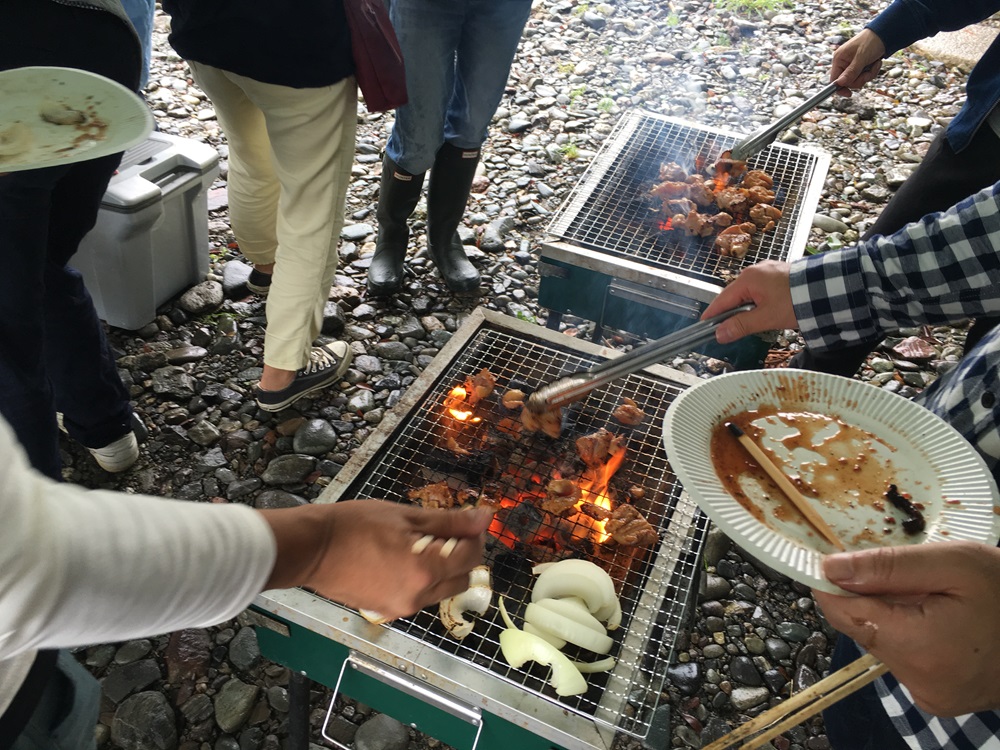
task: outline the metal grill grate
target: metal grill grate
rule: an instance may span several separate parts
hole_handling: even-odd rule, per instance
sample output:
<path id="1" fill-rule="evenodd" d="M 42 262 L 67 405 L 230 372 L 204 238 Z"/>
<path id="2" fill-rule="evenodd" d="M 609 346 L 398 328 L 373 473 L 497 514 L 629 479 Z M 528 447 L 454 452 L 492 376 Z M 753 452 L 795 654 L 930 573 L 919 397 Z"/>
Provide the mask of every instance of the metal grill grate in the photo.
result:
<path id="1" fill-rule="evenodd" d="M 591 249 L 720 284 L 746 266 L 766 259 L 789 260 L 801 218 L 806 209 L 813 210 L 808 195 L 815 179 L 826 173 L 818 168 L 819 155 L 794 147 L 771 145 L 748 161 L 748 167 L 765 171 L 774 178 L 775 204 L 784 213 L 775 230 L 754 235 L 750 251 L 742 261 L 722 257 L 712 249 L 715 238 L 686 237 L 682 231 L 661 231 L 648 192 L 657 181 L 660 164 L 674 161 L 692 173 L 702 164 L 713 165 L 721 152 L 732 147 L 740 137 L 647 112 L 632 112 L 622 119 L 548 228 L 552 234 Z"/>
<path id="2" fill-rule="evenodd" d="M 567 411 L 562 437 L 557 441 L 538 434 L 506 442 L 497 426 L 508 413 L 500 406 L 500 396 L 509 388 L 524 384 L 533 387 L 567 373 L 590 367 L 600 361 L 570 350 L 528 340 L 503 330 L 485 328 L 476 333 L 421 398 L 418 405 L 340 496 L 403 499 L 409 490 L 446 479 L 453 487 L 490 485 L 506 499 L 536 490 L 541 496 L 561 457 L 575 455 L 574 440 L 603 426 L 627 438 L 627 457 L 616 475 L 616 487 L 641 487 L 642 497 L 632 501 L 658 529 L 660 542 L 651 549 L 597 547 L 593 560 L 605 567 L 619 584 L 623 613 L 622 627 L 611 633 L 619 666 L 613 674 L 588 675 L 589 692 L 570 698 L 558 698 L 547 684 L 549 669 L 529 663 L 518 670 L 508 666 L 499 649 L 499 636 L 504 626 L 496 605 L 497 594 L 503 595 L 508 611 L 518 624 L 530 597 L 531 575 L 525 548 L 514 550 L 494 544 L 488 554 L 492 559 L 494 602 L 485 616 L 478 619 L 472 634 L 460 643 L 446 635 L 434 612 L 425 611 L 389 626 L 427 645 L 458 657 L 575 712 L 632 735 L 645 736 L 659 697 L 674 641 L 697 571 L 692 541 L 702 520 L 667 465 L 661 435 L 664 412 L 682 387 L 665 379 L 639 374 L 614 382 Z M 457 456 L 442 446 L 444 402 L 449 391 L 486 366 L 498 381 L 493 395 L 475 408 L 480 421 L 461 434 L 462 445 L 472 449 L 472 456 Z M 609 417 L 624 395 L 636 400 L 647 416 L 636 428 L 623 428 Z M 567 648 L 566 654 L 585 662 L 601 657 Z M 608 713 L 608 704 L 626 706 L 624 715 Z M 634 706 L 635 694 L 644 698 Z M 619 700 L 608 701 L 610 692 Z"/>

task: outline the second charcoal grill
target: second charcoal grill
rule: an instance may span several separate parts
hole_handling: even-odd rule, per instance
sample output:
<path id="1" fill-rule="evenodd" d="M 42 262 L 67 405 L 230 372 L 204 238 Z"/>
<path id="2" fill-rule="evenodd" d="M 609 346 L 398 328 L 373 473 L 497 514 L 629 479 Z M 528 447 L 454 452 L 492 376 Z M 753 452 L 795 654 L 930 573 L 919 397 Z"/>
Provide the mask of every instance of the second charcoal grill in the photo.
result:
<path id="1" fill-rule="evenodd" d="M 579 316 L 603 326 L 655 338 L 692 323 L 725 284 L 746 267 L 764 259 L 790 261 L 802 257 L 830 161 L 826 153 L 785 145 L 771 145 L 751 158 L 747 168 L 766 171 L 774 180 L 775 204 L 783 213 L 775 229 L 754 235 L 750 250 L 742 261 L 722 257 L 713 249 L 714 237 L 688 237 L 681 231 L 665 231 L 648 191 L 658 182 L 660 166 L 673 161 L 690 172 L 702 172 L 738 141 L 740 136 L 648 112 L 637 110 L 624 116 L 551 222 L 541 250 L 539 303 L 551 311 L 549 326 L 557 326 L 563 312 Z M 728 347 L 709 346 L 702 350 L 751 367 L 758 354 L 739 344 Z"/>

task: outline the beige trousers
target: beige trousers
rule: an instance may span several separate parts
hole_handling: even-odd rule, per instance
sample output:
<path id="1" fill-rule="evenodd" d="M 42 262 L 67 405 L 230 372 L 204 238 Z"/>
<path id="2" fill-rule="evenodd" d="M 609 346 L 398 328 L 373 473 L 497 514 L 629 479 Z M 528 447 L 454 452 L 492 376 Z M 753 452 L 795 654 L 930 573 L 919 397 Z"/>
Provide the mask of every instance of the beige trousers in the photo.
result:
<path id="1" fill-rule="evenodd" d="M 324 310 L 338 262 L 338 242 L 344 219 L 346 193 L 354 157 L 357 91 L 353 76 L 328 87 L 300 89 L 264 83 L 196 62 L 189 62 L 194 79 L 212 102 L 229 145 L 228 196 L 232 228 L 243 255 L 255 264 L 275 264 L 266 306 L 267 328 L 264 344 L 264 363 L 283 370 L 296 370 L 307 364 L 309 351 L 320 330 Z"/>

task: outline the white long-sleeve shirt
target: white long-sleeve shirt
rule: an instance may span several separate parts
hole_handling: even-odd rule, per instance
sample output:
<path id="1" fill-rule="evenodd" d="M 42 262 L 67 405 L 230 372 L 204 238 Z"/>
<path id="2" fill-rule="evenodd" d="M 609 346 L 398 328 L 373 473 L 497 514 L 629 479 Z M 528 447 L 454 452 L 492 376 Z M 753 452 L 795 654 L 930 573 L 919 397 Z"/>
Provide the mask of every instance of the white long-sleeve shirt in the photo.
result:
<path id="1" fill-rule="evenodd" d="M 205 627 L 237 615 L 265 585 L 275 562 L 276 543 L 264 518 L 247 506 L 203 504 L 107 491 L 90 491 L 75 485 L 56 483 L 32 469 L 6 422 L 0 417 L 0 716 L 7 709 L 28 671 L 37 649 L 72 647 L 159 634 L 186 627 Z"/>

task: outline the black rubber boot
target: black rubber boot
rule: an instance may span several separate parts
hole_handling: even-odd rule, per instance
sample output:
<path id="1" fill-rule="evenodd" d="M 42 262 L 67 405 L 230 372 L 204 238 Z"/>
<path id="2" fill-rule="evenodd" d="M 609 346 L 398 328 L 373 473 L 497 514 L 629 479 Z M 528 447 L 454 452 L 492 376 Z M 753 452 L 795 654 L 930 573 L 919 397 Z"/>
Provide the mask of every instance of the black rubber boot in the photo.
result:
<path id="1" fill-rule="evenodd" d="M 398 167 L 388 156 L 383 156 L 381 183 L 377 211 L 378 231 L 376 247 L 368 273 L 368 292 L 374 296 L 390 295 L 402 287 L 404 265 L 409 235 L 407 221 L 419 200 L 425 174 L 411 175 Z"/>
<path id="2" fill-rule="evenodd" d="M 458 225 L 462 220 L 479 160 L 479 150 L 467 151 L 445 143 L 438 152 L 430 174 L 427 203 L 427 227 L 430 255 L 438 270 L 450 290 L 456 293 L 471 293 L 479 290 L 480 274 L 469 260 L 457 232 Z"/>

